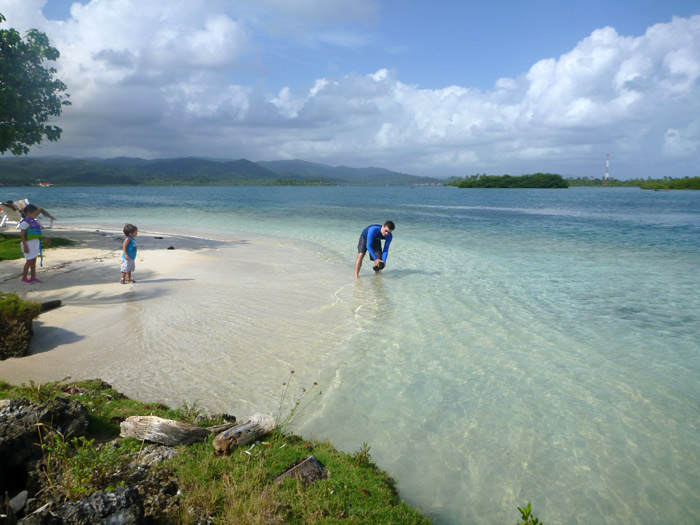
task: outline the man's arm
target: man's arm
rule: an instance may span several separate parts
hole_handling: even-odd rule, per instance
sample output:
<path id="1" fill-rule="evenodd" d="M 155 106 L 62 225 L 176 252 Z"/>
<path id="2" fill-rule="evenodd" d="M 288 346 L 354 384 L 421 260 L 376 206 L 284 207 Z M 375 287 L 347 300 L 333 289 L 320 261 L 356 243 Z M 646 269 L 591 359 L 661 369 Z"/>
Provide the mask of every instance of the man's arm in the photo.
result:
<path id="1" fill-rule="evenodd" d="M 40 214 L 52 220 L 58 220 L 43 208 L 39 208 L 39 210 Z"/>
<path id="2" fill-rule="evenodd" d="M 393 238 L 393 234 L 389 234 L 385 239 L 385 242 L 382 257 L 383 261 L 386 263 L 388 256 L 389 247 L 391 242 Z"/>
<path id="3" fill-rule="evenodd" d="M 374 241 L 378 233 L 380 232 L 381 228 L 377 226 L 373 226 L 368 229 L 367 240 L 367 250 L 369 254 L 372 261 L 373 261 L 378 257 L 374 253 L 372 247 Z"/>

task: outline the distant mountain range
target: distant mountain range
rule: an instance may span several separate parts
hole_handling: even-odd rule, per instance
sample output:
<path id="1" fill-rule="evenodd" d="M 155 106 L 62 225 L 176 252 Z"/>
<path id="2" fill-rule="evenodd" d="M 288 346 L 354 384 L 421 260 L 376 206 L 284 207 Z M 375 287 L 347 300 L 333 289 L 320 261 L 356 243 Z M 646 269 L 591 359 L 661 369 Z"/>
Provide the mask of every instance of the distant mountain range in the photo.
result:
<path id="1" fill-rule="evenodd" d="M 353 168 L 345 166 L 335 167 L 301 160 L 253 162 L 245 159 L 227 161 L 192 157 L 148 160 L 139 158 L 121 157 L 106 159 L 91 158 L 81 159 L 62 157 L 0 157 L 0 184 L 7 186 L 36 185 L 39 181 L 57 185 L 316 185 L 394 185 L 443 184 L 441 180 L 395 172 L 382 168 Z"/>

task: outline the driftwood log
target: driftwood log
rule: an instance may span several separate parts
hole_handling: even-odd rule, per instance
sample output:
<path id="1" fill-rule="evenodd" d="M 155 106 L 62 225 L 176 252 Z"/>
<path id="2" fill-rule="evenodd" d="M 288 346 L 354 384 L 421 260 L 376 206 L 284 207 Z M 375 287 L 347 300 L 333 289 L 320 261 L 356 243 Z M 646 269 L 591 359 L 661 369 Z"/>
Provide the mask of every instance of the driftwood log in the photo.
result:
<path id="1" fill-rule="evenodd" d="M 41 310 L 42 313 L 61 306 L 62 302 L 61 300 L 51 300 L 53 301 L 44 302 L 42 303 Z"/>
<path id="2" fill-rule="evenodd" d="M 304 486 L 307 486 L 319 480 L 327 479 L 328 475 L 325 466 L 313 456 L 308 456 L 308 457 L 298 462 L 285 472 L 275 478 L 275 482 L 280 483 L 285 479 L 290 477 L 300 479 Z"/>
<path id="3" fill-rule="evenodd" d="M 228 454 L 236 447 L 245 445 L 273 431 L 275 427 L 275 421 L 270 415 L 255 414 L 245 423 L 237 425 L 219 434 L 214 438 L 213 445 L 216 453 L 220 455 Z"/>
<path id="4" fill-rule="evenodd" d="M 219 425 L 208 427 L 205 429 L 211 434 L 218 434 L 233 427 L 237 425 L 238 423 L 234 421 L 235 422 L 231 422 Z"/>
<path id="5" fill-rule="evenodd" d="M 132 416 L 120 423 L 121 430 L 120 435 L 123 437 L 133 437 L 139 440 L 144 440 L 169 446 L 185 445 L 200 441 L 206 440 L 209 433 L 207 429 L 199 427 L 183 422 L 161 418 L 156 416 Z"/>

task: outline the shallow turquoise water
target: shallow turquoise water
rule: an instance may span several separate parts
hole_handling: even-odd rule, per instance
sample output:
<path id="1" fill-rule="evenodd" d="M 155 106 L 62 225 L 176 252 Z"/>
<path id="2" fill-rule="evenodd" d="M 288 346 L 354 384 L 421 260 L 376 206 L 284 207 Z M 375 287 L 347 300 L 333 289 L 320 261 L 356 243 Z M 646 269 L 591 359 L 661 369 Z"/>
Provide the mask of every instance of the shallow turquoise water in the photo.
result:
<path id="1" fill-rule="evenodd" d="M 116 225 L 131 221 L 144 229 L 204 233 L 218 238 L 234 231 L 281 238 L 322 252 L 330 263 L 347 263 L 349 290 L 343 300 L 355 328 L 322 368 L 319 380 L 324 392 L 299 424 L 302 434 L 329 439 L 345 450 L 355 450 L 368 441 L 374 460 L 398 479 L 402 498 L 424 510 L 439 523 L 513 523 L 518 517 L 516 506 L 531 501 L 545 523 L 695 523 L 700 507 L 700 442 L 700 192 L 649 192 L 626 188 L 549 190 L 463 190 L 442 187 L 392 188 L 263 188 L 257 187 L 55 188 L 5 188 L 4 198 L 27 197 L 50 210 L 62 223 Z M 385 273 L 376 278 L 367 266 L 357 284 L 351 281 L 357 238 L 363 227 L 390 218 L 398 224 Z"/>

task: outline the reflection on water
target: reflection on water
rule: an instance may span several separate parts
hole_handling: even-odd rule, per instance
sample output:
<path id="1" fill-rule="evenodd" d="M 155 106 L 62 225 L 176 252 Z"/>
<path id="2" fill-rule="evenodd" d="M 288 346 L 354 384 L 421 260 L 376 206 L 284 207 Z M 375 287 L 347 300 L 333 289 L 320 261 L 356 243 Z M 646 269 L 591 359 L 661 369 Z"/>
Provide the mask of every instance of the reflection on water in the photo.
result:
<path id="1" fill-rule="evenodd" d="M 382 325 L 386 322 L 390 321 L 394 314 L 395 308 L 393 301 L 390 296 L 391 289 L 385 285 L 385 280 L 383 275 L 363 275 L 360 279 L 356 280 L 351 309 L 360 320 L 373 326 Z"/>

